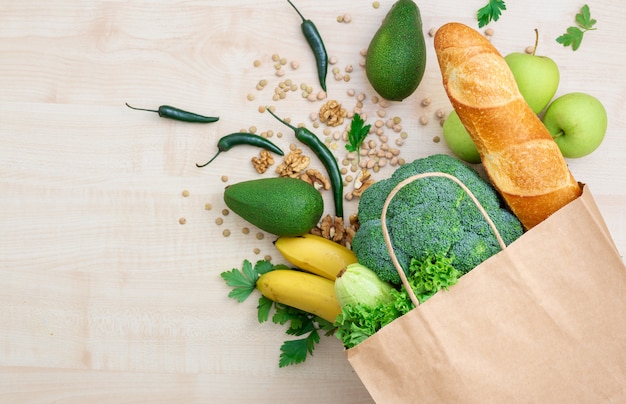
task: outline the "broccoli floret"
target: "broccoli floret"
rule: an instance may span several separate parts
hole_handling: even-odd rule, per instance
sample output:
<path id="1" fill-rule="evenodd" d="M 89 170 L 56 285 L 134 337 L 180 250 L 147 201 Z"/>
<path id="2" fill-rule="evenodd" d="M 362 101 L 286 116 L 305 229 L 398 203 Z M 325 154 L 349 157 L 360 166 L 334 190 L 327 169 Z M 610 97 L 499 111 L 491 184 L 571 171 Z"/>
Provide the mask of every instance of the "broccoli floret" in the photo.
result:
<path id="1" fill-rule="evenodd" d="M 361 224 L 352 241 L 352 248 L 358 258 L 359 263 L 369 268 L 376 268 L 375 272 L 381 280 L 396 284 L 401 283 L 400 277 L 393 263 L 388 251 L 383 235 L 381 223 L 380 219 L 373 219 Z M 408 255 L 402 250 L 394 248 L 394 252 L 399 263 L 407 275 L 410 259 Z M 392 237 L 390 229 L 390 237 Z"/>
<path id="2" fill-rule="evenodd" d="M 434 253 L 453 259 L 455 268 L 464 274 L 500 250 L 499 245 L 488 224 L 469 196 L 454 182 L 446 178 L 434 177 L 416 180 L 406 185 L 394 196 L 387 210 L 387 223 L 394 250 L 405 272 L 411 259 L 422 260 Z M 392 189 L 402 181 L 414 175 L 429 172 L 441 172 L 453 175 L 468 187 L 484 208 L 498 229 L 507 245 L 522 235 L 523 229 L 518 219 L 507 210 L 493 186 L 470 167 L 452 156 L 437 154 L 402 165 L 387 179 L 376 182 L 364 192 L 359 203 L 358 212 L 360 227 L 354 238 L 352 247 L 360 262 L 379 274 L 380 278 L 393 283 L 399 283 L 399 278 L 387 252 L 380 227 L 380 219 L 385 201 Z"/>
<path id="3" fill-rule="evenodd" d="M 490 216 L 505 244 L 508 245 L 512 243 L 520 237 L 523 233 L 523 229 L 517 217 L 511 212 L 505 209 L 500 209 L 491 212 Z"/>
<path id="4" fill-rule="evenodd" d="M 379 181 L 375 182 L 363 192 L 359 201 L 358 216 L 360 222 L 365 222 L 372 220 L 380 219 L 386 196 L 389 194 L 395 185 L 391 181 Z"/>
<path id="5" fill-rule="evenodd" d="M 454 258 L 453 263 L 454 267 L 463 273 L 466 273 L 500 250 L 500 249 L 494 237 L 484 237 L 473 232 L 463 230 L 459 242 L 455 243 L 450 250 Z M 491 238 L 495 241 L 491 242 Z"/>
<path id="6" fill-rule="evenodd" d="M 412 210 L 407 210 L 387 220 L 391 239 L 412 259 L 422 260 L 431 255 L 445 255 L 459 239 L 462 220 L 458 213 L 450 208 L 450 204 L 439 203 L 435 204 L 423 204 L 415 206 Z"/>

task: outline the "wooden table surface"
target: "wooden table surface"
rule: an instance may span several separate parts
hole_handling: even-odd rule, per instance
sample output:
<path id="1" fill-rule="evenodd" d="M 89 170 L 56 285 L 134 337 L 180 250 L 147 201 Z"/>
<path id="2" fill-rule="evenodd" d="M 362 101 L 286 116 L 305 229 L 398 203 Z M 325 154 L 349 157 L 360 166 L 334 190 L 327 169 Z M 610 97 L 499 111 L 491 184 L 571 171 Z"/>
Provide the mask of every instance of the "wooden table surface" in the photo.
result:
<path id="1" fill-rule="evenodd" d="M 223 154 L 208 168 L 194 167 L 214 154 L 219 136 L 242 130 L 273 133 L 273 140 L 285 149 L 295 141 L 291 133 L 257 108 L 272 103 L 279 114 L 312 127 L 310 118 L 329 99 L 336 99 L 350 112 L 355 108 L 358 94 L 365 94 L 363 109 L 373 123 L 379 110 L 386 110 L 386 119 L 398 116 L 408 137 L 400 151 L 406 161 L 436 153 L 450 153 L 445 144 L 432 139 L 442 133 L 436 110 L 450 112 L 429 35 L 427 73 L 415 95 L 382 109 L 364 75 L 361 54 L 393 1 L 381 0 L 379 9 L 369 1 L 295 1 L 301 12 L 317 24 L 342 80 L 329 74 L 327 100 L 307 102 L 298 90 L 275 102 L 271 97 L 281 81 L 311 85 L 317 94 L 315 64 L 300 31 L 300 19 L 286 1 L 67 1 L 5 0 L 0 8 L 0 395 L 0 402 L 282 402 L 366 403 L 372 400 L 347 361 L 338 339 L 323 337 L 312 358 L 297 366 L 278 368 L 279 345 L 286 339 L 283 327 L 256 321 L 256 297 L 241 304 L 230 298 L 220 273 L 267 256 L 280 261 L 271 235 L 259 231 L 233 214 L 224 215 L 223 186 L 259 176 L 249 162 L 259 151 L 246 145 Z M 510 1 L 500 20 L 487 26 L 493 29 L 492 41 L 503 54 L 523 50 L 534 42 L 534 28 L 540 29 L 539 53 L 551 56 L 561 67 L 559 94 L 580 90 L 600 98 L 609 113 L 609 128 L 602 146 L 589 156 L 568 161 L 576 178 L 590 186 L 621 254 L 626 251 L 626 81 L 623 74 L 626 50 L 622 27 L 626 11 L 623 3 L 589 0 L 592 16 L 597 19 L 597 30 L 586 33 L 581 47 L 576 53 L 554 41 L 570 25 L 583 2 Z M 420 2 L 425 33 L 449 21 L 460 21 L 477 28 L 475 13 L 487 1 Z M 166 103 L 221 119 L 209 125 L 176 122 L 126 108 L 125 102 L 150 109 Z M 277 76 L 272 55 L 286 59 L 283 76 Z M 391 173 L 389 165 L 374 175 L 379 180 Z M 343 143 L 337 142 L 336 154 L 343 160 Z M 328 192 L 324 194 L 328 213 L 333 209 Z M 349 214 L 357 209 L 354 200 L 345 208 Z M 349 24 L 336 19 L 345 14 L 352 18 Z M 264 90 L 255 89 L 260 80 L 268 81 Z M 422 115 L 429 119 L 427 126 L 418 123 Z M 426 97 L 432 101 L 427 108 L 420 104 Z M 389 130 L 390 140 L 399 134 Z"/>

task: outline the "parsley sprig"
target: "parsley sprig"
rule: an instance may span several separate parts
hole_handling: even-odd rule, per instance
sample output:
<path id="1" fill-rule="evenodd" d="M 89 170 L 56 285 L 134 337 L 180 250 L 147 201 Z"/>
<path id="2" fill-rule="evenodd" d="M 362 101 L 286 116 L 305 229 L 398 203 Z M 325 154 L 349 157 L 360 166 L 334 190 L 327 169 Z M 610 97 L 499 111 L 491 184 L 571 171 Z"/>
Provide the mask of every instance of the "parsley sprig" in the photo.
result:
<path id="1" fill-rule="evenodd" d="M 333 324 L 317 316 L 283 304 L 273 302 L 265 297 L 262 296 L 259 300 L 259 322 L 263 322 L 268 320 L 272 307 L 274 308 L 274 313 L 271 318 L 273 323 L 282 325 L 289 324 L 285 334 L 296 336 L 306 336 L 303 338 L 284 341 L 280 349 L 279 367 L 283 367 L 300 363 L 305 361 L 308 355 L 312 355 L 316 344 L 320 342 L 320 331 L 325 331 L 325 336 L 333 335 L 335 328 Z"/>
<path id="2" fill-rule="evenodd" d="M 257 317 L 260 324 L 271 319 L 273 323 L 281 325 L 287 324 L 286 334 L 295 337 L 305 336 L 301 338 L 284 341 L 280 349 L 279 368 L 304 362 L 308 356 L 313 354 L 314 348 L 320 341 L 320 331 L 324 332 L 325 337 L 333 334 L 336 328 L 333 324 L 317 316 L 286 305 L 274 302 L 261 295 L 257 308 Z M 284 265 L 273 265 L 269 260 L 260 260 L 253 266 L 249 260 L 244 260 L 241 270 L 234 267 L 231 271 L 222 272 L 221 276 L 232 289 L 228 296 L 240 302 L 244 301 L 254 292 L 258 278 L 263 274 L 276 269 L 289 269 Z"/>
<path id="3" fill-rule="evenodd" d="M 231 271 L 222 272 L 221 277 L 226 281 L 227 285 L 233 287 L 228 296 L 240 302 L 245 301 L 256 288 L 256 282 L 259 276 L 278 267 L 271 264 L 269 261 L 265 260 L 258 261 L 253 267 L 251 262 L 247 260 L 244 260 L 242 269 L 233 268 Z"/>
<path id="4" fill-rule="evenodd" d="M 496 21 L 500 18 L 502 11 L 506 10 L 506 6 L 504 0 L 489 0 L 488 4 L 478 10 L 477 15 L 479 29 L 487 25 L 492 21 Z"/>
<path id="5" fill-rule="evenodd" d="M 575 18 L 577 25 L 568 27 L 565 33 L 557 38 L 556 41 L 566 47 L 571 46 L 573 51 L 576 51 L 580 46 L 585 32 L 597 29 L 593 27 L 597 21 L 591 18 L 589 6 L 585 4 Z"/>
<path id="6" fill-rule="evenodd" d="M 359 151 L 364 140 L 368 134 L 371 127 L 371 125 L 364 125 L 364 121 L 358 113 L 355 113 L 353 117 L 348 135 L 348 142 L 345 146 L 349 152 L 357 152 L 357 160 L 359 159 L 360 155 Z"/>

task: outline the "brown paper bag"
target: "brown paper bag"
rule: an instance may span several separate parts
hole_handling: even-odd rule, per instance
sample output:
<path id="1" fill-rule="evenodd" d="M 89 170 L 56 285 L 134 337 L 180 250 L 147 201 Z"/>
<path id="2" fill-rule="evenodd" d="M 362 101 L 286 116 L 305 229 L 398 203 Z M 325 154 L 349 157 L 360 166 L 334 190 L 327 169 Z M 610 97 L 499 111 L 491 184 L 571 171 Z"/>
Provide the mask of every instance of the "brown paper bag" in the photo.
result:
<path id="1" fill-rule="evenodd" d="M 626 269 L 587 185 L 583 195 L 525 234 L 519 239 L 460 279 L 449 291 L 442 291 L 406 315 L 396 320 L 356 347 L 346 351 L 347 358 L 375 401 L 387 403 L 626 403 Z"/>

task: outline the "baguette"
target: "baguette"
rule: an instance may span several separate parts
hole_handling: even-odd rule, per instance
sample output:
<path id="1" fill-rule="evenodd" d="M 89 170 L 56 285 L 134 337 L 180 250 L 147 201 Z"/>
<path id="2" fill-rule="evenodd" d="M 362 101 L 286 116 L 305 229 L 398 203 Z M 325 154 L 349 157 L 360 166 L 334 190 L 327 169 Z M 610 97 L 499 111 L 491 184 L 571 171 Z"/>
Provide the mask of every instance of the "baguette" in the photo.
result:
<path id="1" fill-rule="evenodd" d="M 518 88 L 513 75 L 504 59 L 492 44 L 477 31 L 461 23 L 448 23 L 439 28 L 434 39 L 434 45 L 442 75 L 444 88 L 461 121 L 468 131 L 479 152 L 485 170 L 491 182 L 527 230 L 538 224 L 565 205 L 581 195 L 582 189 L 571 173 L 556 143 L 541 121 L 524 100 Z"/>

